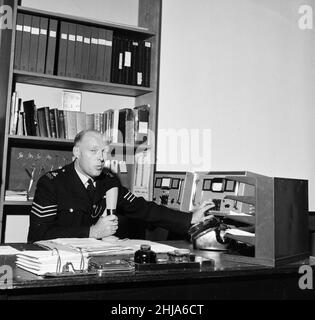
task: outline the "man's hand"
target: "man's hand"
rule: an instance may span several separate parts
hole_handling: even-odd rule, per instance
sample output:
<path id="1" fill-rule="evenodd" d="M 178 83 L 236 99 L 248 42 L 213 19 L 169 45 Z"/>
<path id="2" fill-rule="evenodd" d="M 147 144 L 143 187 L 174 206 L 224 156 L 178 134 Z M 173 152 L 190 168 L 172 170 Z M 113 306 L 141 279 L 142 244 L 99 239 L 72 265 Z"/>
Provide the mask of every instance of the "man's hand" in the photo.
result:
<path id="1" fill-rule="evenodd" d="M 101 216 L 96 224 L 91 226 L 90 228 L 90 232 L 89 237 L 98 239 L 113 235 L 116 231 L 118 227 L 118 220 L 117 216 L 113 215 L 110 215 L 106 216 Z"/>
<path id="2" fill-rule="evenodd" d="M 216 206 L 215 205 L 210 198 L 209 200 L 205 201 L 199 206 L 192 210 L 193 215 L 192 216 L 191 224 L 195 224 L 202 221 L 206 218 L 205 213 L 212 208 Z"/>

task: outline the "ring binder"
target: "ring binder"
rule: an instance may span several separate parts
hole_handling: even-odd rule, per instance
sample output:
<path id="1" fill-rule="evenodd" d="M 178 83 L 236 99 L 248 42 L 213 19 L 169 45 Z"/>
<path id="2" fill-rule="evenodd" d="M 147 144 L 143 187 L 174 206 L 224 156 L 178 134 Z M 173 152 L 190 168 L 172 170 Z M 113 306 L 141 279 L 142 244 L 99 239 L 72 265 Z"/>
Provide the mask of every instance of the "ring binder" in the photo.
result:
<path id="1" fill-rule="evenodd" d="M 56 248 L 55 247 L 52 251 L 52 255 L 54 255 L 54 251 L 56 251 L 58 255 L 56 266 L 56 274 L 59 274 L 60 273 L 61 265 L 61 258 L 59 252 L 60 251 Z"/>

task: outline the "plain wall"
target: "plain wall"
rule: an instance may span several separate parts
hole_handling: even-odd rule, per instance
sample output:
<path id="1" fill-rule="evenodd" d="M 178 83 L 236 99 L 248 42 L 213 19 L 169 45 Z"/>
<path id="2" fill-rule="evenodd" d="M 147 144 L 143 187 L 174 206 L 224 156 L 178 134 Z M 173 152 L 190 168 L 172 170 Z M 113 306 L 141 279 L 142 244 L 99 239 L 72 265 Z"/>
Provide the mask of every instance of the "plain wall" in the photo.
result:
<path id="1" fill-rule="evenodd" d="M 165 162 L 173 152 L 174 148 L 167 148 L 165 141 L 158 138 L 158 170 L 248 170 L 267 175 L 309 179 L 310 211 L 315 209 L 315 153 L 314 149 L 315 117 L 315 30 L 301 30 L 297 24 L 300 18 L 299 5 L 312 4 L 315 13 L 315 1 L 302 0 L 237 0 L 164 0 L 162 15 L 162 30 L 159 115 L 158 121 L 160 130 L 177 129 L 209 129 L 211 132 L 202 151 L 208 160 L 202 163 L 186 162 L 176 166 Z M 197 143 L 190 136 L 184 141 L 192 147 Z"/>

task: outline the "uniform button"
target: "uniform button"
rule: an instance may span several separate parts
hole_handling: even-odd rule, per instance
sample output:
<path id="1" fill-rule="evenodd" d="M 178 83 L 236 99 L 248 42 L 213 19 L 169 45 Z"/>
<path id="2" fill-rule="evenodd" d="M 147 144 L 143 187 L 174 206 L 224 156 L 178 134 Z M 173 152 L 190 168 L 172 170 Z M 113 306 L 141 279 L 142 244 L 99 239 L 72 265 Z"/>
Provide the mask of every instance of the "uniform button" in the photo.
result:
<path id="1" fill-rule="evenodd" d="M 70 207 L 69 212 L 73 212 L 74 211 L 72 207 L 71 209 Z"/>
<path id="2" fill-rule="evenodd" d="M 62 172 L 65 172 L 65 169 L 63 169 Z"/>
<path id="3" fill-rule="evenodd" d="M 93 206 L 94 210 L 96 207 L 95 203 Z"/>

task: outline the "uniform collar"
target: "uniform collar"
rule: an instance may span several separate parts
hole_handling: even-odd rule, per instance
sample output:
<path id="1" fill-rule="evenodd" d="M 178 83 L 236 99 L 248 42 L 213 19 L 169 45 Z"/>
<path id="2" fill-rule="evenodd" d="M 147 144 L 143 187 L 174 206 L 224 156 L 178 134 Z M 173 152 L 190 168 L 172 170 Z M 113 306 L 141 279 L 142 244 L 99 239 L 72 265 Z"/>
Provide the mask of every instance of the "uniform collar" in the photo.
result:
<path id="1" fill-rule="evenodd" d="M 82 173 L 78 170 L 77 169 L 75 165 L 75 162 L 74 164 L 74 168 L 77 174 L 85 187 L 87 186 L 89 178 L 90 179 L 94 182 L 93 183 L 94 187 L 96 187 L 96 183 L 95 180 L 88 176 Z"/>

